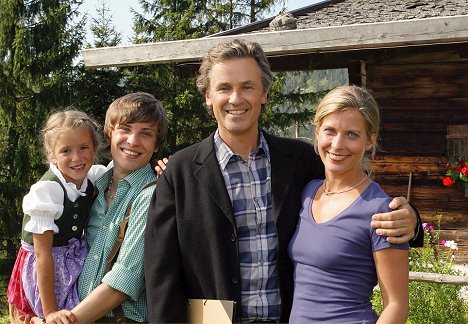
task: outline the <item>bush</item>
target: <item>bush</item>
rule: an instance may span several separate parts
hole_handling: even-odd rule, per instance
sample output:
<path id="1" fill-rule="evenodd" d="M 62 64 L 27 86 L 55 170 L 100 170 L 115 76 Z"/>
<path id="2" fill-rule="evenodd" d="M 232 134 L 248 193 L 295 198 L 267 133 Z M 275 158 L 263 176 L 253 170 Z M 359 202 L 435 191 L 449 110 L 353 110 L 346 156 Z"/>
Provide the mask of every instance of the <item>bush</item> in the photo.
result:
<path id="1" fill-rule="evenodd" d="M 463 286 L 449 284 L 429 283 L 411 281 L 409 285 L 410 309 L 407 323 L 414 324 L 443 324 L 441 323 L 461 324 L 468 323 L 468 311 L 467 306 L 460 293 Z M 443 241 L 440 244 L 440 224 L 441 216 L 438 214 L 438 221 L 435 227 L 431 225 L 423 224 L 424 232 L 424 248 L 410 248 L 410 271 L 421 272 L 427 272 L 451 275 L 461 275 L 454 267 L 453 260 L 454 254 L 457 248 L 456 243 Z M 372 298 L 372 305 L 379 315 L 383 309 L 380 291 L 377 287 Z"/>

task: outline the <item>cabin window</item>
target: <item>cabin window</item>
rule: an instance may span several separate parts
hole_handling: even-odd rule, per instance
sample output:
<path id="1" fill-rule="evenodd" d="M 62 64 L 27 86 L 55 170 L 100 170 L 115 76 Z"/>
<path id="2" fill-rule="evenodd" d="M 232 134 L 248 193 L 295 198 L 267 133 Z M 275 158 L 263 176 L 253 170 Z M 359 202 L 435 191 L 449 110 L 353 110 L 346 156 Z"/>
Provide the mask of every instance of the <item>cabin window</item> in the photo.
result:
<path id="1" fill-rule="evenodd" d="M 456 162 L 459 158 L 468 156 L 468 125 L 451 125 L 447 127 L 447 157 L 449 162 Z"/>

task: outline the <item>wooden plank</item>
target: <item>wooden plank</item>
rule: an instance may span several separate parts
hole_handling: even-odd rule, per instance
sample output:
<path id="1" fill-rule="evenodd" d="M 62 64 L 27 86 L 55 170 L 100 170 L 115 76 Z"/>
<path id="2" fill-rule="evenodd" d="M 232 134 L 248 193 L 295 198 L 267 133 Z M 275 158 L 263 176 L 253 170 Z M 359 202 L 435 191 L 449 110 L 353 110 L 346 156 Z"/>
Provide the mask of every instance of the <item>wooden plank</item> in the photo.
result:
<path id="1" fill-rule="evenodd" d="M 374 172 L 378 175 L 384 175 L 389 176 L 394 175 L 399 177 L 403 176 L 407 176 L 411 171 L 416 181 L 420 175 L 428 176 L 432 176 L 433 175 L 439 177 L 445 173 L 445 165 L 441 167 L 437 165 L 411 164 L 401 163 L 392 163 L 378 164 L 374 162 L 373 165 Z"/>
<path id="2" fill-rule="evenodd" d="M 468 285 L 468 276 L 459 276 L 442 274 L 436 273 L 414 272 L 410 271 L 409 276 L 409 280 L 412 281 L 424 282 L 444 284 L 463 285 Z"/>
<path id="3" fill-rule="evenodd" d="M 446 157 L 436 156 L 426 156 L 404 155 L 384 154 L 380 154 L 375 157 L 375 161 L 382 162 L 388 162 L 411 163 L 426 163 L 424 164 L 442 163 L 440 162 L 446 163 L 447 161 Z"/>
<path id="4" fill-rule="evenodd" d="M 464 86 L 456 85 L 450 84 L 438 87 L 431 86 L 423 87 L 390 88 L 374 89 L 371 84 L 369 86 L 373 91 L 372 93 L 375 99 L 378 101 L 383 98 L 392 98 L 390 97 L 405 99 L 415 99 L 438 98 L 442 99 L 445 98 L 468 98 L 468 89 Z"/>
<path id="5" fill-rule="evenodd" d="M 442 137 L 446 136 L 446 132 L 447 124 L 444 120 L 439 120 L 438 122 L 430 121 L 421 121 L 424 117 L 420 116 L 420 122 L 416 123 L 414 121 L 410 121 L 403 119 L 407 116 L 405 115 L 400 116 L 400 122 L 393 122 L 385 118 L 384 122 L 381 128 L 381 133 L 400 132 L 412 132 L 416 129 L 421 133 L 427 132 L 437 134 Z"/>
<path id="6" fill-rule="evenodd" d="M 462 62 L 458 61 L 454 62 L 422 63 L 416 61 L 407 65 L 367 65 L 369 80 L 369 87 L 375 91 L 382 88 L 405 87 L 420 87 L 437 85 L 439 87 L 452 84 L 465 85 L 468 80 L 468 62 Z M 388 82 L 390 78 L 393 82 Z"/>
<path id="7" fill-rule="evenodd" d="M 422 63 L 426 62 L 428 63 L 454 61 L 468 62 L 468 57 L 463 53 L 466 53 L 468 44 L 452 44 L 450 45 L 434 45 L 422 51 L 418 48 L 412 47 L 389 49 L 384 49 L 384 55 L 370 57 L 368 63 L 383 64 L 405 64 Z"/>
<path id="8" fill-rule="evenodd" d="M 459 43 L 468 41 L 468 15 L 406 20 L 377 23 L 349 25 L 341 26 L 248 34 L 195 39 L 123 46 L 86 49 L 82 51 L 85 67 L 96 67 L 123 66 L 173 62 L 197 62 L 215 45 L 239 38 L 260 43 L 268 56 L 276 56 L 309 53 L 317 53 L 325 51 L 347 51 L 363 49 L 419 45 Z"/>
<path id="9" fill-rule="evenodd" d="M 467 108 L 457 109 L 445 107 L 441 107 L 437 110 L 427 110 L 419 109 L 416 107 L 404 106 L 403 103 L 399 109 L 388 110 L 387 107 L 383 108 L 381 116 L 384 122 L 384 128 L 386 123 L 391 123 L 410 122 L 414 125 L 420 121 L 429 122 L 438 122 L 438 124 L 445 124 L 445 128 L 452 123 L 458 122 L 468 121 L 468 104 Z"/>
<path id="10" fill-rule="evenodd" d="M 405 108 L 417 111 L 427 112 L 432 114 L 434 110 L 438 111 L 445 110 L 462 110 L 466 113 L 468 105 L 468 98 L 437 98 L 405 99 L 397 97 L 390 97 L 386 98 L 382 98 L 378 100 L 380 106 L 386 115 L 386 111 L 393 110 L 400 110 Z M 414 115 L 408 114 L 407 118 L 408 117 L 412 117 Z"/>
<path id="11" fill-rule="evenodd" d="M 441 226 L 443 229 L 447 229 L 451 230 L 456 229 L 466 231 L 468 231 L 468 227 L 464 223 L 463 218 L 467 216 L 459 213 L 455 213 L 446 211 L 439 211 L 439 213 L 435 213 L 434 211 L 423 210 L 421 206 L 422 204 L 419 200 L 416 205 L 424 222 L 432 223 L 436 224 L 437 220 L 437 215 L 443 215 L 443 222 Z M 468 244 L 468 241 L 463 244 Z"/>
<path id="12" fill-rule="evenodd" d="M 464 219 L 467 216 L 460 214 L 460 212 L 456 213 L 445 211 L 437 213 L 433 211 L 427 210 L 427 206 L 428 205 L 424 206 L 424 202 L 418 201 L 417 203 L 417 207 L 423 221 L 429 223 L 433 224 L 437 224 L 437 214 L 442 215 L 441 228 L 446 229 L 456 229 L 461 230 L 468 231 L 468 224 L 465 224 Z M 467 246 L 468 242 L 464 242 Z"/>
<path id="13" fill-rule="evenodd" d="M 381 146 L 384 151 L 396 154 L 432 155 L 440 155 L 446 151 L 446 141 L 445 136 L 440 136 L 440 134 L 428 132 L 418 132 L 416 127 L 412 132 L 408 132 L 402 133 L 397 131 L 395 132 L 388 132 L 382 133 L 380 137 L 381 141 Z"/>
<path id="14" fill-rule="evenodd" d="M 464 191 L 460 188 L 455 188 L 453 187 L 449 188 L 443 187 L 441 181 L 433 185 L 425 187 L 418 184 L 418 185 L 413 184 L 411 195 L 411 200 L 424 200 L 433 202 L 432 211 L 435 212 L 441 212 L 448 207 L 444 205 L 454 204 L 460 208 L 460 212 L 466 214 L 468 217 L 468 202 L 464 196 Z M 389 195 L 394 196 L 405 196 L 407 184 L 402 183 L 400 186 L 386 184 L 390 181 L 384 181 L 380 178 L 376 178 L 377 182 L 381 185 L 382 189 Z"/>
<path id="15" fill-rule="evenodd" d="M 463 242 L 465 242 L 465 246 L 467 241 L 468 243 L 468 231 L 466 230 L 447 230 L 441 229 L 441 236 L 440 234 L 441 239 L 449 240 L 453 240 L 458 243 Z"/>
<path id="16" fill-rule="evenodd" d="M 408 163 L 429 164 L 444 164 L 447 162 L 447 158 L 442 156 L 428 156 L 406 155 L 383 154 L 379 154 L 375 156 L 375 161 L 379 163 L 392 163 L 396 162 L 401 163 Z"/>

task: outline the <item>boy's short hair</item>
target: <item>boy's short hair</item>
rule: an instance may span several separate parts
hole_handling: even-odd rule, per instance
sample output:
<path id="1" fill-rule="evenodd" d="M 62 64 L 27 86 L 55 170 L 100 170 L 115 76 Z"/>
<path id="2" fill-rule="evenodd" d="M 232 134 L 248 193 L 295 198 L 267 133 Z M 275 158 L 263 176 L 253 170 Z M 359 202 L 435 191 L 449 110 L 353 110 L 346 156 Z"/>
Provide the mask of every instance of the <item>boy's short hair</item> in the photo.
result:
<path id="1" fill-rule="evenodd" d="M 104 128 L 104 133 L 108 140 L 110 140 L 112 130 L 119 124 L 127 124 L 137 122 L 147 122 L 155 124 L 156 136 L 155 151 L 161 147 L 165 140 L 169 123 L 166 112 L 161 102 L 156 99 L 153 95 L 145 92 L 137 92 L 135 93 L 131 93 L 116 99 L 110 105 L 106 113 Z"/>

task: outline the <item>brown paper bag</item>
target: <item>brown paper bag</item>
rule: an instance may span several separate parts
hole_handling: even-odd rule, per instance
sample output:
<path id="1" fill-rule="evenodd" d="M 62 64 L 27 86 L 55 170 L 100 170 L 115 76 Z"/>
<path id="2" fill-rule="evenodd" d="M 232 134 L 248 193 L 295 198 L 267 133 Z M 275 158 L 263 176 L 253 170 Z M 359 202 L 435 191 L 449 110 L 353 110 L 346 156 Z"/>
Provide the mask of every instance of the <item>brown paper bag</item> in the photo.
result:
<path id="1" fill-rule="evenodd" d="M 193 299 L 188 299 L 188 308 L 189 324 L 232 324 L 233 317 L 235 308 L 235 302 L 231 301 L 221 300 Z"/>

